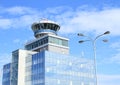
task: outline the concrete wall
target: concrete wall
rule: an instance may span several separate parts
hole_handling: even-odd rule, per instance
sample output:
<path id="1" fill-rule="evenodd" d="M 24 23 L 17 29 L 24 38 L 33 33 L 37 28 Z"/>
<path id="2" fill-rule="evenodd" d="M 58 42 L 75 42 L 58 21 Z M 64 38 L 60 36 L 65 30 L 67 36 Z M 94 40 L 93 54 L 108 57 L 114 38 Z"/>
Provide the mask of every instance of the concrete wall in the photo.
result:
<path id="1" fill-rule="evenodd" d="M 26 57 L 29 57 L 27 56 L 37 53 L 35 52 L 24 50 L 19 50 L 19 55 L 18 68 L 18 85 L 25 85 L 25 81 L 26 71 Z"/>

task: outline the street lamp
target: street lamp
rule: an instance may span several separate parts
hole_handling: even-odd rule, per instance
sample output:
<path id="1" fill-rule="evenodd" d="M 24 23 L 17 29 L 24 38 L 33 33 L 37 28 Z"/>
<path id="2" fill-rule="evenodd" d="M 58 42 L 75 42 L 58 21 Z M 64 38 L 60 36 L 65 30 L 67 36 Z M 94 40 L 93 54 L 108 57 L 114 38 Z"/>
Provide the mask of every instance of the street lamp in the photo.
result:
<path id="1" fill-rule="evenodd" d="M 97 85 L 97 71 L 96 58 L 96 40 L 102 36 L 105 35 L 110 34 L 110 31 L 108 31 L 104 32 L 104 33 L 97 36 L 93 39 L 92 38 L 81 33 L 78 33 L 78 36 L 85 37 L 89 38 L 87 39 L 89 40 L 80 40 L 79 43 L 83 43 L 87 41 L 91 41 L 93 46 L 94 56 L 94 65 L 95 69 L 94 67 L 95 71 L 95 75 L 96 83 L 95 81 L 96 85 Z M 107 42 L 109 40 L 103 40 L 103 42 Z"/>

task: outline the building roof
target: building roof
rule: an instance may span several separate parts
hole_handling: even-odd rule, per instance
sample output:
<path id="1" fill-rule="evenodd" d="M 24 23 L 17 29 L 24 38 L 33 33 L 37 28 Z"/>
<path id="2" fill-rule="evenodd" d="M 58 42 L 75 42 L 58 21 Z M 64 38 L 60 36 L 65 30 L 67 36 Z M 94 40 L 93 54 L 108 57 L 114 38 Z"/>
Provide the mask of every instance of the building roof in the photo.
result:
<path id="1" fill-rule="evenodd" d="M 44 18 L 45 19 L 42 19 L 39 21 L 33 23 L 32 26 L 36 24 L 43 23 L 50 23 L 54 24 L 59 25 L 59 24 L 55 22 Z"/>

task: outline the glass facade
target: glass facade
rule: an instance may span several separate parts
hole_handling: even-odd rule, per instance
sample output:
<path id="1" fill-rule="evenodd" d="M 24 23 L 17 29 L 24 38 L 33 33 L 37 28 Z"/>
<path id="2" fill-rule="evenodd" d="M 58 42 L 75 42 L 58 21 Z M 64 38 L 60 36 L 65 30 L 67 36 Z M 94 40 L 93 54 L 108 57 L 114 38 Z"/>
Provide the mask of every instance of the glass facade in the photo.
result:
<path id="1" fill-rule="evenodd" d="M 32 43 L 28 44 L 25 46 L 26 50 L 31 50 L 35 48 L 46 44 L 49 43 L 57 45 L 62 46 L 68 47 L 68 40 L 62 39 L 55 37 L 51 36 L 47 36 L 43 38 L 36 41 Z"/>
<path id="2" fill-rule="evenodd" d="M 26 60 L 25 64 L 26 62 L 25 67 L 25 74 L 26 72 L 25 79 L 25 85 L 33 85 L 31 84 L 32 82 L 32 77 L 31 79 L 32 69 L 31 71 L 32 67 L 32 55 L 30 54 L 28 54 L 25 60 Z"/>
<path id="3" fill-rule="evenodd" d="M 31 84 L 28 85 L 95 85 L 94 74 L 94 66 L 93 61 L 92 61 L 85 59 L 77 57 L 67 56 L 69 55 L 64 55 L 60 54 L 47 51 L 43 51 L 41 52 L 40 52 L 36 54 L 32 55 L 32 61 L 31 59 L 32 64 L 31 67 L 29 67 L 31 70 L 31 75 L 29 75 L 27 79 L 29 80 L 27 81 L 31 81 Z"/>
<path id="4" fill-rule="evenodd" d="M 46 33 L 47 32 L 57 34 L 57 32 L 60 28 L 60 26 L 56 24 L 52 23 L 37 23 L 39 24 L 34 24 L 33 23 L 32 28 L 34 32 L 34 35 L 38 35 L 45 32 Z"/>
<path id="5" fill-rule="evenodd" d="M 31 75 L 32 79 L 32 85 L 45 85 L 45 61 L 44 63 L 45 59 L 45 54 L 43 53 L 45 53 L 43 50 L 42 52 L 32 55 L 32 77 Z"/>
<path id="6" fill-rule="evenodd" d="M 27 56 L 25 58 L 25 81 L 25 85 L 95 85 L 95 77 L 94 73 L 95 69 L 94 70 L 94 65 L 93 61 L 85 59 L 79 57 L 75 57 L 67 55 L 65 55 L 48 51 L 41 51 L 41 52 L 33 54 L 27 54 Z M 18 63 L 21 64 L 18 62 L 19 56 L 19 51 L 17 50 L 12 53 L 12 58 L 11 69 L 10 71 L 10 66 L 9 64 L 5 66 L 4 65 L 3 81 L 3 85 L 18 85 Z"/>
<path id="7" fill-rule="evenodd" d="M 49 39 L 49 43 L 56 44 L 57 45 L 64 46 L 68 47 L 68 40 L 60 39 L 55 37 L 51 37 L 50 35 Z"/>
<path id="8" fill-rule="evenodd" d="M 10 85 L 10 71 L 11 63 L 9 63 L 3 66 L 3 76 L 2 85 Z"/>
<path id="9" fill-rule="evenodd" d="M 45 52 L 45 85 L 95 85 L 94 80 L 95 82 L 94 77 L 94 70 L 93 61 L 87 60 L 88 59 L 83 59 L 78 57 L 74 57 L 66 55 L 59 54 L 46 51 Z"/>
<path id="10" fill-rule="evenodd" d="M 11 84 L 9 85 L 17 85 L 18 79 L 18 64 L 19 54 L 19 50 L 14 51 L 12 53 L 12 57 L 11 70 Z"/>
<path id="11" fill-rule="evenodd" d="M 25 46 L 26 49 L 29 50 L 30 50 L 43 45 L 47 43 L 48 43 L 48 37 L 44 37 L 44 38 L 38 40 Z"/>
<path id="12" fill-rule="evenodd" d="M 34 32 L 36 36 L 38 34 L 39 34 L 43 32 L 51 32 L 57 34 L 57 32 L 53 30 L 47 29 L 40 29 L 42 30 L 38 30 Z"/>

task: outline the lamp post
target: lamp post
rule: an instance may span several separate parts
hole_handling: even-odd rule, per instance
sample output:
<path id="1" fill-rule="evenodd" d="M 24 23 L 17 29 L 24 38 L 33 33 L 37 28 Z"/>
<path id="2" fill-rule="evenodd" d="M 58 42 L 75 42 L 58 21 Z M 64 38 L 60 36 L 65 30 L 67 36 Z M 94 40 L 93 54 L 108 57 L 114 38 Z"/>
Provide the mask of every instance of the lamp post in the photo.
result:
<path id="1" fill-rule="evenodd" d="M 91 41 L 93 46 L 94 56 L 94 64 L 95 74 L 95 78 L 96 82 L 95 80 L 95 85 L 97 85 L 97 71 L 96 58 L 96 40 L 102 36 L 107 35 L 105 34 L 110 34 L 110 31 L 108 31 L 104 32 L 104 33 L 97 36 L 93 39 L 92 38 L 81 33 L 78 33 L 78 36 L 85 37 L 89 38 L 87 39 L 89 40 L 80 40 L 79 43 L 83 43 L 87 41 Z M 103 40 L 103 42 L 107 42 L 107 40 Z"/>

